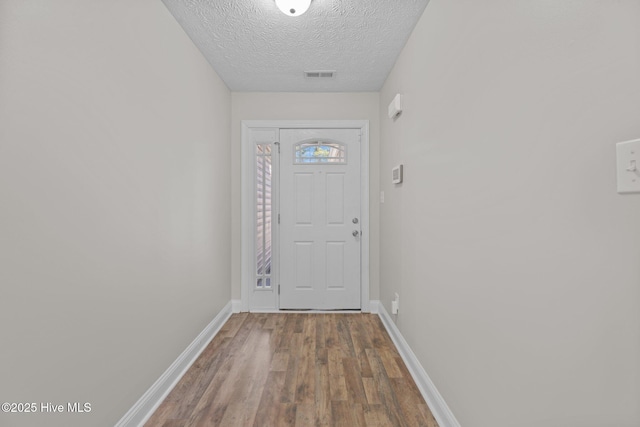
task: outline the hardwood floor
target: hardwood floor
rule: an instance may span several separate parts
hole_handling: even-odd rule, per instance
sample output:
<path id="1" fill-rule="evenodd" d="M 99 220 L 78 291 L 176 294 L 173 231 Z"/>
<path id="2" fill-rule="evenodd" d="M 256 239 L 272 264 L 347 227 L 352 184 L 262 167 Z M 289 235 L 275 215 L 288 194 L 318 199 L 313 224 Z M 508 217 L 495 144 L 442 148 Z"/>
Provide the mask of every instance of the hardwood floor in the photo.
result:
<path id="1" fill-rule="evenodd" d="M 414 426 L 437 427 L 437 424 L 378 317 L 371 314 L 256 314 L 240 313 L 231 317 L 145 425 L 165 427 L 190 426 Z"/>

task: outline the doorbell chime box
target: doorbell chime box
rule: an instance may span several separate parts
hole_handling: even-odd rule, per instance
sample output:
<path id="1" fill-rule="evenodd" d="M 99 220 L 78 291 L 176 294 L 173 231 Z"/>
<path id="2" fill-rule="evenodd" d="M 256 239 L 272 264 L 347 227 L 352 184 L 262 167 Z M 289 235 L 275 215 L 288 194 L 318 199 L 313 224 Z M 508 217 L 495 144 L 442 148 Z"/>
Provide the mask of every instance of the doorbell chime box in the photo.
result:
<path id="1" fill-rule="evenodd" d="M 388 116 L 390 119 L 394 119 L 398 117 L 402 112 L 402 96 L 398 93 L 393 99 L 389 105 L 388 108 Z"/>

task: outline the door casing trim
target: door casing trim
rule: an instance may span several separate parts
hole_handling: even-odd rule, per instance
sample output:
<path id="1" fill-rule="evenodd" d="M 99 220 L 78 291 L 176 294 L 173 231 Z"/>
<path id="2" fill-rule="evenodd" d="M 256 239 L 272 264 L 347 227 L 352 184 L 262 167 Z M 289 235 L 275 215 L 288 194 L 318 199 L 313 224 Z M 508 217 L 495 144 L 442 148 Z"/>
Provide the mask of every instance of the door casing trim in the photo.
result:
<path id="1" fill-rule="evenodd" d="M 250 294 L 253 288 L 254 269 L 253 258 L 255 251 L 255 241 L 253 237 L 254 218 L 253 195 L 253 187 L 255 178 L 254 153 L 251 137 L 251 129 L 257 128 L 286 129 L 301 129 L 305 128 L 322 129 L 361 129 L 360 165 L 361 229 L 361 312 L 370 312 L 369 301 L 370 286 L 369 261 L 370 252 L 369 193 L 369 120 L 241 120 L 241 292 L 240 311 L 250 311 Z"/>

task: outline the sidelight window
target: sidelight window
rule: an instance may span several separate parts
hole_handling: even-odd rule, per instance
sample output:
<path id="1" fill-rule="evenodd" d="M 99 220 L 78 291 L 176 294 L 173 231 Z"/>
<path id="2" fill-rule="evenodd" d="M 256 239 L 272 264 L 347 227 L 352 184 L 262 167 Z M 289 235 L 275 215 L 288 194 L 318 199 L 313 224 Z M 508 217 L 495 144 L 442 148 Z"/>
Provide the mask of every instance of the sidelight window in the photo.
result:
<path id="1" fill-rule="evenodd" d="M 271 144 L 258 144 L 256 147 L 256 255 L 256 288 L 263 289 L 267 289 L 271 287 L 272 254 L 272 155 Z"/>

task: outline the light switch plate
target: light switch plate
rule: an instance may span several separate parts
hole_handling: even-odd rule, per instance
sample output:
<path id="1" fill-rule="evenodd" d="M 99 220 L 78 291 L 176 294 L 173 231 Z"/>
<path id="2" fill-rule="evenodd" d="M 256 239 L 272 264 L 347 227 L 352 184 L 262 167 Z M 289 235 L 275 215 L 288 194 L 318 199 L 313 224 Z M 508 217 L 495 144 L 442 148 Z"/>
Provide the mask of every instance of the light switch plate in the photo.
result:
<path id="1" fill-rule="evenodd" d="M 629 193 L 640 192 L 640 139 L 616 143 L 617 171 L 617 193 Z"/>

